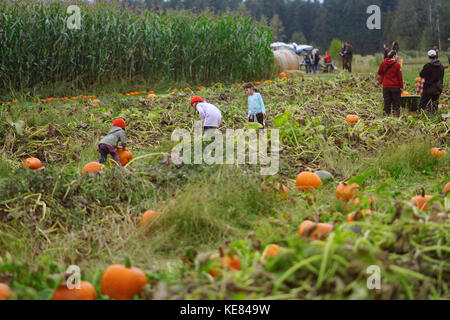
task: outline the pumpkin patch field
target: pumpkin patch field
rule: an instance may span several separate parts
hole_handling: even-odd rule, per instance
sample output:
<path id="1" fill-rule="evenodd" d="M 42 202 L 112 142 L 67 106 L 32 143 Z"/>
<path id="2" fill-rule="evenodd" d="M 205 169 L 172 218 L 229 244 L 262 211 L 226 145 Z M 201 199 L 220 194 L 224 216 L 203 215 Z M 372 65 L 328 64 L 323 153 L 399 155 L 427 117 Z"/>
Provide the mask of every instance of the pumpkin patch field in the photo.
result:
<path id="1" fill-rule="evenodd" d="M 192 130 L 193 118 L 187 107 L 192 94 L 179 87 L 177 91 L 139 95 L 116 94 L 97 97 L 97 104 L 82 98 L 47 102 L 31 100 L 2 104 L 0 112 L 0 299 L 331 299 L 450 299 L 450 196 L 448 190 L 450 179 L 450 158 L 448 154 L 450 124 L 443 108 L 440 115 L 412 115 L 405 109 L 400 118 L 383 118 L 381 93 L 375 75 L 366 76 L 342 74 L 332 79 L 313 78 L 261 81 L 258 87 L 266 103 L 268 128 L 280 130 L 280 170 L 275 176 L 263 177 L 256 165 L 175 165 L 171 159 L 171 134 L 176 129 Z M 246 129 L 246 97 L 241 87 L 224 84 L 202 87 L 203 95 L 223 112 L 223 128 Z M 110 129 L 111 119 L 120 117 L 127 120 L 128 149 L 125 168 L 108 161 L 102 167 L 98 163 L 97 143 Z M 65 290 L 69 267 L 74 265 L 81 269 L 82 287 L 76 292 Z M 380 269 L 381 288 L 369 289 L 372 266 Z M 449 104 L 450 92 L 447 84 L 440 103 Z M 348 122 L 348 115 L 356 115 L 359 120 Z"/>

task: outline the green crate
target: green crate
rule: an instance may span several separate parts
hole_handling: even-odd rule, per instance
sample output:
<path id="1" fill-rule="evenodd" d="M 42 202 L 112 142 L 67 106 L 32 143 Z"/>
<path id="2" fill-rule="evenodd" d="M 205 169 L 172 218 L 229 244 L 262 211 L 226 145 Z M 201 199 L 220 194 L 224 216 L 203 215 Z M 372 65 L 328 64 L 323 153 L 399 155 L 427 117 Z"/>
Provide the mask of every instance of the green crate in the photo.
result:
<path id="1" fill-rule="evenodd" d="M 400 106 L 403 108 L 407 108 L 410 112 L 418 111 L 419 107 L 420 99 L 421 97 L 416 95 L 414 96 L 407 96 L 401 97 Z"/>

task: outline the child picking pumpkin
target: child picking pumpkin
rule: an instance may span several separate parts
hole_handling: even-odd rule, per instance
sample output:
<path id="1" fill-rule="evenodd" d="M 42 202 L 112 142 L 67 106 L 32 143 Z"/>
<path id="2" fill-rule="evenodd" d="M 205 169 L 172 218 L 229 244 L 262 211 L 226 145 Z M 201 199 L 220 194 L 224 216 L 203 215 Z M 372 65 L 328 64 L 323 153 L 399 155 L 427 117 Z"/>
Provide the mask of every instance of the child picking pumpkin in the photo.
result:
<path id="1" fill-rule="evenodd" d="M 248 122 L 257 122 L 261 124 L 264 128 L 265 124 L 264 119 L 266 116 L 265 106 L 261 95 L 253 85 L 252 83 L 247 83 L 244 87 L 246 93 L 248 97 Z"/>
<path id="2" fill-rule="evenodd" d="M 126 124 L 124 119 L 119 118 L 113 121 L 113 128 L 109 131 L 108 135 L 103 138 L 99 143 L 97 152 L 98 151 L 102 157 L 97 161 L 102 164 L 106 162 L 108 154 L 110 155 L 119 166 L 121 163 L 117 153 L 117 149 L 119 140 L 125 150 L 126 144 L 126 136 L 125 132 Z"/>

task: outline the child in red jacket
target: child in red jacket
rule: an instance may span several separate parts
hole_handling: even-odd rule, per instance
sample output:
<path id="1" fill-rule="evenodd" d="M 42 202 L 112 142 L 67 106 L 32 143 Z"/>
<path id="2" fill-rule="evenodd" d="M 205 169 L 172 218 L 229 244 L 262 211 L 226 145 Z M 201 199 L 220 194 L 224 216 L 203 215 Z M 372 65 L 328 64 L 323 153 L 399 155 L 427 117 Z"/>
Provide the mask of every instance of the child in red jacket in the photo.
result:
<path id="1" fill-rule="evenodd" d="M 380 77 L 379 81 L 383 86 L 384 108 L 384 112 L 385 116 L 390 116 L 393 109 L 395 116 L 400 117 L 400 104 L 401 94 L 403 90 L 403 78 L 400 64 L 397 61 L 397 53 L 393 50 L 389 52 L 388 57 L 382 63 L 379 68 L 378 73 Z"/>

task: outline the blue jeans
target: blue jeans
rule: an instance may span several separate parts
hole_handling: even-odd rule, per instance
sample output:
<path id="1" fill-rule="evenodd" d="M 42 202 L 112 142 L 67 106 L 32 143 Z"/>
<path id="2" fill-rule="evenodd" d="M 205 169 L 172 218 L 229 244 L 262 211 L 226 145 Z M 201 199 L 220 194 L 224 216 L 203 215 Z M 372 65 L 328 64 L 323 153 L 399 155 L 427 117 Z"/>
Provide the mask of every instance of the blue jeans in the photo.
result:
<path id="1" fill-rule="evenodd" d="M 319 65 L 317 64 L 313 64 L 312 67 L 312 72 L 314 73 L 318 72 L 316 73 L 319 73 Z"/>
<path id="2" fill-rule="evenodd" d="M 117 153 L 115 152 L 111 152 L 106 144 L 99 144 L 98 149 L 99 154 L 100 152 L 101 158 L 97 161 L 102 164 L 106 162 L 108 154 L 110 154 L 113 159 L 117 162 L 117 164 L 121 165 L 121 163 Z"/>

